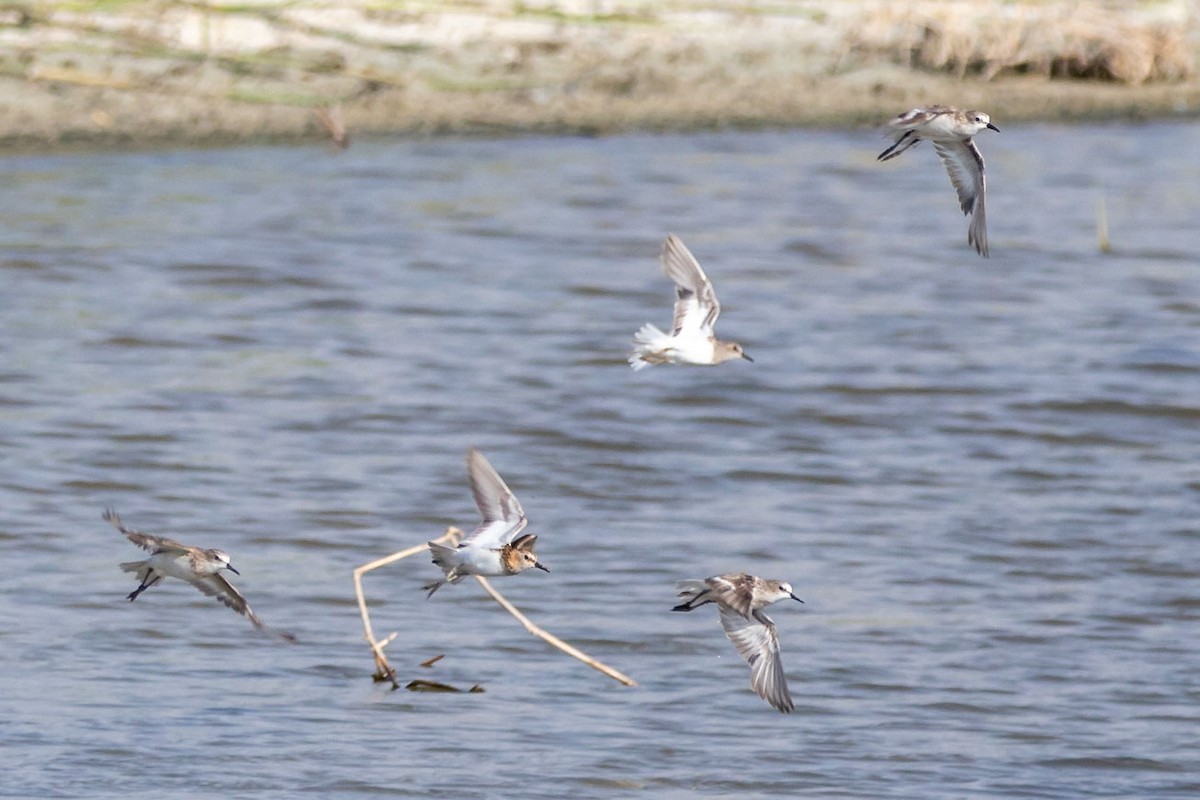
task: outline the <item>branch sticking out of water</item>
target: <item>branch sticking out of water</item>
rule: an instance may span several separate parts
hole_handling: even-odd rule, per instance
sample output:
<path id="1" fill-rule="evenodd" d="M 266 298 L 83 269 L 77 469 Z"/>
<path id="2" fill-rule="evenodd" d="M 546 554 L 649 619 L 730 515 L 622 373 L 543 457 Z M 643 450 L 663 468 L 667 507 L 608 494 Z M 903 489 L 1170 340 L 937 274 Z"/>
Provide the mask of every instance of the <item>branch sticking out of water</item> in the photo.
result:
<path id="1" fill-rule="evenodd" d="M 372 651 L 377 668 L 374 676 L 377 681 L 390 681 L 395 689 L 400 688 L 395 671 L 388 662 L 383 652 L 383 648 L 396 638 L 397 634 L 393 633 L 381 640 L 377 640 L 373 632 L 362 586 L 362 577 L 365 573 L 394 562 L 428 550 L 428 545 L 423 543 L 360 566 L 353 571 L 353 576 L 358 603 L 364 626 L 365 637 Z M 443 535 L 433 541 L 438 543 L 447 542 L 455 543 L 462 534 L 460 529 L 450 526 Z"/>
<path id="2" fill-rule="evenodd" d="M 528 632 L 540 638 L 565 653 L 574 657 L 595 669 L 627 686 L 637 686 L 636 681 L 620 672 L 594 659 L 536 625 L 506 599 L 483 576 L 474 576 L 487 592 L 525 627 Z"/>
<path id="3" fill-rule="evenodd" d="M 1107 254 L 1112 252 L 1111 242 L 1109 237 L 1108 220 L 1104 193 L 1101 191 L 1098 196 L 1097 201 L 1097 230 L 1098 246 L 1101 253 Z"/>
<path id="4" fill-rule="evenodd" d="M 420 544 L 360 566 L 353 571 L 353 575 L 360 613 L 363 619 L 365 638 L 371 649 L 377 668 L 374 676 L 377 681 L 389 681 L 395 689 L 400 688 L 395 671 L 388 662 L 382 649 L 398 636 L 395 632 L 381 640 L 375 637 L 370 620 L 362 584 L 362 577 L 365 573 L 402 559 L 428 550 L 427 544 Z M 484 589 L 506 610 L 520 622 L 528 632 L 542 639 L 554 647 L 627 686 L 638 685 L 633 679 L 593 658 L 546 631 L 531 621 L 505 598 L 483 577 L 475 576 Z M 451 525 L 443 535 L 433 541 L 437 543 L 447 542 L 454 543 L 463 535 L 461 530 Z"/>

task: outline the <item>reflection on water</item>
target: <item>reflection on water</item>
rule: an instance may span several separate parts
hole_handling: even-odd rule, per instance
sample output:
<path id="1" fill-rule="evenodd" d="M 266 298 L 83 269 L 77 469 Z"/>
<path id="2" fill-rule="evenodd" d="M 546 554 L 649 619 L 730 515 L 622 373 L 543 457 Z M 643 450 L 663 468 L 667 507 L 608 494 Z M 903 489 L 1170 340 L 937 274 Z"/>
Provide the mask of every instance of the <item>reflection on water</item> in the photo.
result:
<path id="1" fill-rule="evenodd" d="M 1195 269 L 1200 167 L 1173 157 L 1200 144 L 1196 125 L 1091 128 L 1007 127 L 988 141 L 990 261 L 967 249 L 964 221 L 932 150 L 915 149 L 909 164 L 876 165 L 879 141 L 865 134 L 809 132 L 361 144 L 337 158 L 309 148 L 6 159 L 0 168 L 7 220 L 0 233 L 0 442 L 6 455 L 0 551 L 10 568 L 0 598 L 0 716 L 5 720 L 0 792 L 5 797 L 166 794 L 495 797 L 732 796 L 959 797 L 1193 796 L 1200 781 L 1196 753 L 1197 504 L 1200 485 L 1200 280 Z M 349 575 L 355 565 L 475 520 L 462 462 L 467 446 L 481 447 L 522 499 L 549 573 L 506 578 L 501 588 L 537 621 L 641 682 L 627 690 L 533 640 L 468 582 L 427 602 L 418 588 L 437 572 L 423 557 L 368 575 L 377 631 L 400 633 L 389 651 L 402 677 L 486 687 L 486 694 L 392 694 L 372 685 Z M 790 580 L 808 605 L 778 621 L 798 713 L 784 718 L 758 701 L 719 626 L 670 614 L 674 580 L 737 569 Z M 623 353 L 641 323 L 669 324 L 672 289 L 655 262 L 666 232 L 682 236 L 721 291 L 723 335 L 744 343 L 757 362 L 631 372 Z M 282 647 L 187 586 L 167 583 L 131 604 L 117 563 L 137 554 L 99 518 L 109 504 L 135 527 L 231 552 L 255 611 L 302 640 Z M 1103 196 L 1114 254 L 1099 254 L 1095 214 Z"/>

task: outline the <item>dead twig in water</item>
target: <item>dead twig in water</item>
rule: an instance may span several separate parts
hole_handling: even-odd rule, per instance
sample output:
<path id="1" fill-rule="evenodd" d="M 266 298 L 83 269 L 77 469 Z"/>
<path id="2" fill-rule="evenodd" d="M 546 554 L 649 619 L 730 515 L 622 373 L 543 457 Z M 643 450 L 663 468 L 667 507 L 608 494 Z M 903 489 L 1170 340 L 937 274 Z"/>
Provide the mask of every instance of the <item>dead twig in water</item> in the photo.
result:
<path id="1" fill-rule="evenodd" d="M 329 136 L 332 144 L 337 150 L 346 150 L 349 146 L 350 140 L 344 123 L 340 103 L 324 108 L 315 109 L 316 117 Z"/>
<path id="2" fill-rule="evenodd" d="M 390 681 L 395 689 L 399 687 L 395 671 L 389 664 L 382 648 L 396 637 L 395 632 L 381 641 L 376 639 L 371 626 L 362 585 L 362 574 L 429 549 L 425 543 L 398 552 L 356 568 L 353 572 L 357 598 L 364 625 L 365 638 L 370 646 L 377 666 L 374 678 L 378 681 Z M 528 632 L 542 639 L 554 647 L 627 686 L 637 686 L 636 681 L 620 672 L 598 661 L 546 631 L 531 621 L 505 598 L 482 576 L 474 576 L 488 593 L 506 610 L 523 625 Z M 462 534 L 461 529 L 452 526 L 441 536 L 433 542 L 456 542 Z"/>
<path id="3" fill-rule="evenodd" d="M 627 686 L 637 686 L 636 681 L 620 672 L 605 665 L 582 652 L 541 628 L 532 622 L 496 590 L 485 577 L 475 575 L 476 579 L 491 596 L 523 625 L 528 632 L 542 639 L 553 646 Z"/>
<path id="4" fill-rule="evenodd" d="M 453 686 L 439 682 L 420 679 L 416 679 L 408 683 L 405 688 L 412 692 L 423 692 L 463 693 L 463 690 Z M 482 693 L 485 691 L 482 686 L 476 684 L 464 692 L 468 693 Z"/>
<path id="5" fill-rule="evenodd" d="M 393 633 L 381 641 L 376 639 L 371 625 L 362 585 L 362 577 L 365 573 L 394 562 L 428 550 L 428 545 L 423 543 L 360 566 L 353 571 L 353 575 L 358 603 L 364 626 L 365 638 L 371 648 L 377 668 L 374 676 L 377 681 L 390 681 L 395 689 L 400 688 L 395 671 L 388 662 L 382 650 L 386 645 L 396 638 L 397 633 Z M 440 543 L 448 541 L 454 543 L 462 534 L 462 530 L 450 525 L 443 535 L 433 541 Z"/>
<path id="6" fill-rule="evenodd" d="M 1112 248 L 1109 236 L 1108 217 L 1106 209 L 1105 195 L 1102 189 L 1098 194 L 1097 203 L 1097 233 L 1098 247 L 1100 252 L 1106 254 L 1112 253 Z"/>

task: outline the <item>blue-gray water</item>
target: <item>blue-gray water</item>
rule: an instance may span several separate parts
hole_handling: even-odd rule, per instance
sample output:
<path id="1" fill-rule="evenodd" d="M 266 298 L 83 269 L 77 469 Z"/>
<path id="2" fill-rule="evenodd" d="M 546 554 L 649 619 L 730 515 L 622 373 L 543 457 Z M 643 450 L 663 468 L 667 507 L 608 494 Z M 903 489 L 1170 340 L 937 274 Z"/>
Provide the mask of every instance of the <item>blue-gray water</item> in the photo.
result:
<path id="1" fill-rule="evenodd" d="M 886 143 L 870 131 L 360 143 L 339 157 L 311 147 L 6 158 L 0 162 L 4 214 L 0 238 L 0 503 L 0 795 L 7 797 L 513 797 L 1182 798 L 1200 795 L 1200 160 L 1200 126 L 1024 127 L 999 121 L 1003 134 L 985 133 L 992 259 L 975 256 L 946 175 L 928 145 L 883 166 L 873 159 Z M 495 584 L 539 624 L 640 681 L 627 689 L 534 639 L 468 580 L 426 600 L 419 587 L 438 573 L 423 555 L 366 576 L 377 632 L 400 634 L 388 651 L 401 677 L 484 685 L 485 694 L 419 694 L 376 687 L 350 580 L 353 567 L 477 520 L 462 463 L 469 445 L 483 449 L 523 502 L 550 573 L 530 572 Z M 790 580 L 807 603 L 775 607 L 796 714 L 779 715 L 749 691 L 748 673 L 710 611 L 672 615 L 674 580 L 741 569 Z M 673 290 L 656 263 L 666 233 L 678 233 L 706 267 L 725 306 L 718 333 L 744 343 L 757 362 L 632 372 L 623 361 L 630 334 L 644 322 L 668 325 Z M 235 580 L 264 621 L 300 637 L 288 647 L 182 583 L 168 582 L 128 604 L 133 581 L 116 566 L 141 554 L 100 518 L 110 504 L 134 527 L 232 553 Z M 1097 201 L 1104 198 L 1114 253 L 1097 249 Z"/>

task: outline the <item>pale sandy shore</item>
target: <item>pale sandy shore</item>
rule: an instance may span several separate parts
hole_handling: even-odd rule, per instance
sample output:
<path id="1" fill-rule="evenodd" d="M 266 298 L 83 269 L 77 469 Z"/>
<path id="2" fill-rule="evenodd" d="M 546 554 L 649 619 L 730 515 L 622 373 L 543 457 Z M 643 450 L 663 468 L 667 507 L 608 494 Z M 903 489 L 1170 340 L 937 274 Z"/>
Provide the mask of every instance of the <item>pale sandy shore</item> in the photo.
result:
<path id="1" fill-rule="evenodd" d="M 1002 3 L 931 0 L 656 0 L 457 0 L 413 2 L 243 0 L 239 2 L 111 0 L 98 3 L 6 3 L 0 7 L 0 148 L 139 147 L 312 139 L 328 136 L 316 110 L 335 106 L 351 136 L 494 132 L 607 133 L 629 130 L 876 124 L 913 105 L 940 102 L 986 109 L 997 121 L 1150 118 L 1200 114 L 1200 82 L 1196 68 L 1198 0 L 1090 3 L 1049 0 Z"/>

